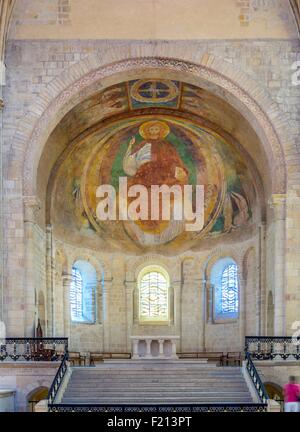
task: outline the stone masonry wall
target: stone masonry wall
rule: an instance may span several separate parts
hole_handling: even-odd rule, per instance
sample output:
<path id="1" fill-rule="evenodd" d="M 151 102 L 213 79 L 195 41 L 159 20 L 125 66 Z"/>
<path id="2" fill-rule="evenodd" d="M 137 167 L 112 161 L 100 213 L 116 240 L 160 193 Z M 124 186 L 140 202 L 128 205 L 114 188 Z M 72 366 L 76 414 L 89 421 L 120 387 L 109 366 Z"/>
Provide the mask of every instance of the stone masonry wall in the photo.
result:
<path id="1" fill-rule="evenodd" d="M 215 40 L 213 41 L 191 41 L 187 42 L 177 41 L 161 43 L 167 46 L 174 45 L 174 51 L 187 50 L 196 61 L 205 53 L 210 53 L 225 60 L 234 66 L 239 68 L 266 88 L 284 113 L 288 114 L 290 124 L 293 131 L 289 145 L 286 149 L 288 170 L 287 217 L 285 228 L 286 246 L 279 252 L 286 265 L 285 293 L 286 309 L 286 331 L 290 333 L 290 326 L 299 316 L 300 294 L 299 272 L 300 252 L 300 220 L 299 216 L 300 206 L 300 174 L 298 162 L 299 149 L 294 146 L 300 131 L 300 119 L 299 106 L 300 86 L 293 86 L 291 78 L 292 73 L 291 68 L 299 54 L 299 40 L 277 40 L 237 41 Z M 143 45 L 151 44 L 151 41 L 140 43 L 136 41 L 124 42 L 88 41 L 23 41 L 11 40 L 8 45 L 6 58 L 7 68 L 7 84 L 4 90 L 4 166 L 8 168 L 8 159 L 14 144 L 13 139 L 17 126 L 29 107 L 34 105 L 36 96 L 55 78 L 63 71 L 95 52 L 100 56 L 119 44 L 130 47 L 141 44 L 141 54 Z M 5 193 L 4 222 L 6 242 L 4 246 L 6 264 L 4 280 L 6 308 L 6 316 L 10 317 L 10 335 L 22 335 L 24 331 L 25 310 L 24 261 L 24 239 L 22 187 L 22 181 L 14 176 L 14 168 L 9 172 L 5 169 L 4 188 Z M 124 334 L 126 326 L 124 322 L 114 324 Z M 273 251 L 267 248 L 267 258 Z M 114 286 L 111 295 L 115 296 Z M 9 266 L 7 259 L 10 255 Z M 22 127 L 27 128 L 26 123 Z"/>

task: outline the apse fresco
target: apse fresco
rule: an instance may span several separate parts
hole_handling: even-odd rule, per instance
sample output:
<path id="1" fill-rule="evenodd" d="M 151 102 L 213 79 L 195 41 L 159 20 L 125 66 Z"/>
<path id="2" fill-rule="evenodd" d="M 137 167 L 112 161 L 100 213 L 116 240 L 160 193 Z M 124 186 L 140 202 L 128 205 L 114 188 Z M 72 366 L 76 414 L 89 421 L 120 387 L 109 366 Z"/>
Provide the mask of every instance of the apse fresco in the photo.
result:
<path id="1" fill-rule="evenodd" d="M 241 155 L 232 144 L 224 140 L 224 138 L 195 121 L 177 114 L 177 104 L 185 100 L 181 93 L 185 87 L 176 82 L 160 83 L 144 80 L 130 82 L 126 84 L 129 96 L 131 88 L 139 103 L 160 104 L 174 104 L 174 111 L 168 106 L 168 110 L 143 113 L 141 109 L 136 115 L 133 108 L 130 114 L 116 118 L 77 144 L 59 168 L 55 185 L 54 201 L 52 207 L 60 210 L 55 216 L 57 223 L 64 226 L 65 232 L 77 232 L 87 238 L 104 240 L 108 249 L 124 249 L 130 252 L 154 251 L 161 253 L 176 253 L 200 245 L 203 239 L 222 236 L 245 227 L 251 222 L 253 209 L 255 202 L 255 192 L 249 171 Z M 119 178 L 126 178 L 128 187 L 142 184 L 149 192 L 152 185 L 178 186 L 183 189 L 185 185 L 204 185 L 204 227 L 197 231 L 186 231 L 185 220 L 164 220 L 160 217 L 156 220 L 151 220 L 150 214 L 148 220 L 99 220 L 96 209 L 99 201 L 96 195 L 97 188 L 102 185 L 112 185 L 116 190 L 115 204 L 118 212 L 121 207 L 130 205 L 133 197 L 126 197 L 126 202 L 119 200 Z M 170 206 L 175 205 L 173 197 L 170 202 Z M 193 195 L 191 206 L 195 207 Z M 186 86 L 186 91 L 190 91 L 191 86 Z M 133 107 L 132 99 L 128 104 Z M 151 199 L 150 192 L 147 199 Z"/>

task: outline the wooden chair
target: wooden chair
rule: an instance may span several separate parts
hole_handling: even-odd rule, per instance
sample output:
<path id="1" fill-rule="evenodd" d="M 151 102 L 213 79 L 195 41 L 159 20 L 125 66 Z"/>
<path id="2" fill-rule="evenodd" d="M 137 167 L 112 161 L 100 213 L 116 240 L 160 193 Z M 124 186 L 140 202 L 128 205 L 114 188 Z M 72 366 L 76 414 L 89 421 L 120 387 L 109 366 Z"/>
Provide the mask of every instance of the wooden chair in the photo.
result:
<path id="1" fill-rule="evenodd" d="M 226 365 L 228 366 L 231 364 L 241 366 L 242 362 L 242 353 L 240 352 L 228 352 L 226 358 Z"/>
<path id="2" fill-rule="evenodd" d="M 103 362 L 106 359 L 130 359 L 131 357 L 131 353 L 121 352 L 118 353 L 114 352 L 102 352 L 104 353 L 96 352 L 91 352 L 90 355 L 90 366 L 94 366 L 95 365 L 95 361 Z"/>
<path id="3" fill-rule="evenodd" d="M 85 366 L 86 364 L 86 356 L 81 355 L 80 352 L 69 352 L 69 361 L 71 365 L 75 366 L 76 364 L 80 366 L 82 366 L 82 362 Z"/>
<path id="4" fill-rule="evenodd" d="M 222 352 L 182 352 L 177 354 L 179 358 L 184 359 L 194 358 L 195 359 L 208 359 L 208 361 L 214 361 L 218 363 L 219 365 L 223 365 L 224 357 L 224 353 Z"/>

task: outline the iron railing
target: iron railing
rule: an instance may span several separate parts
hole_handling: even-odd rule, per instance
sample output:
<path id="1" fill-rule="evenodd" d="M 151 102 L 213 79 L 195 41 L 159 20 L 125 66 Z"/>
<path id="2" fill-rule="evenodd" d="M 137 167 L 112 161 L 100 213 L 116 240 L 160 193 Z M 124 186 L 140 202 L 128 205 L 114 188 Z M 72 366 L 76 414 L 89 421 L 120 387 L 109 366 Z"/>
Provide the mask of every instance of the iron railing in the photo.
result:
<path id="1" fill-rule="evenodd" d="M 268 360 L 279 359 L 286 360 L 291 359 L 300 360 L 300 337 L 296 338 L 290 337 L 259 336 L 249 336 L 245 338 L 245 351 L 250 354 L 251 358 L 258 360 Z"/>
<path id="2" fill-rule="evenodd" d="M 253 404 L 198 404 L 192 405 L 188 404 L 172 405 L 116 405 L 86 404 L 88 405 L 80 404 L 49 404 L 48 407 L 50 412 L 83 412 L 87 413 L 90 412 L 107 413 L 105 412 L 114 413 L 154 413 L 152 412 L 161 413 L 185 413 L 208 412 L 267 412 L 267 404 Z"/>
<path id="3" fill-rule="evenodd" d="M 68 352 L 68 338 L 5 338 L 0 340 L 0 361 L 4 362 L 5 361 L 61 361 L 66 353 Z"/>
<path id="4" fill-rule="evenodd" d="M 48 395 L 48 403 L 50 407 L 53 402 L 54 402 L 60 388 L 63 381 L 68 368 L 68 362 L 67 364 L 68 358 L 68 353 L 67 351 L 63 357 L 62 361 L 51 386 Z"/>
<path id="5" fill-rule="evenodd" d="M 253 383 L 260 401 L 262 404 L 266 404 L 269 397 L 264 386 L 264 385 L 261 380 L 257 370 L 251 358 L 250 354 L 246 351 L 246 368 L 251 379 Z"/>

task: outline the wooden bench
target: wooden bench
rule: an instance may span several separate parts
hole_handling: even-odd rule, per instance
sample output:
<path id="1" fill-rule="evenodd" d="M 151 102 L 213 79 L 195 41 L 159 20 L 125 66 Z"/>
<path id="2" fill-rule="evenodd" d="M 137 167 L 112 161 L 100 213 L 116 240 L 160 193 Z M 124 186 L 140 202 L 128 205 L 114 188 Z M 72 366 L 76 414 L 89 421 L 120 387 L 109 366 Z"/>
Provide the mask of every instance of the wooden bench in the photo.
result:
<path id="1" fill-rule="evenodd" d="M 180 359 L 187 359 L 191 358 L 198 359 L 208 359 L 208 361 L 215 361 L 219 363 L 221 365 L 223 365 L 224 360 L 224 356 L 225 357 L 223 352 L 182 352 L 177 354 Z"/>
<path id="2" fill-rule="evenodd" d="M 80 366 L 82 366 L 82 363 L 85 367 L 86 363 L 86 356 L 81 355 L 80 352 L 69 352 L 68 358 L 71 365 L 73 365 L 77 364 Z"/>
<path id="3" fill-rule="evenodd" d="M 226 365 L 229 366 L 230 364 L 237 365 L 241 366 L 242 364 L 243 359 L 242 354 L 241 352 L 228 352 L 225 361 L 226 361 Z"/>
<path id="4" fill-rule="evenodd" d="M 102 362 L 106 359 L 130 359 L 131 357 L 131 353 L 121 352 L 91 352 L 90 355 L 90 366 L 91 366 L 95 365 L 95 361 L 99 361 Z"/>

